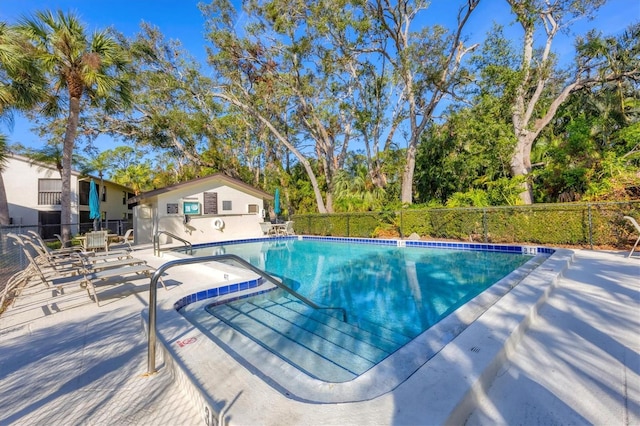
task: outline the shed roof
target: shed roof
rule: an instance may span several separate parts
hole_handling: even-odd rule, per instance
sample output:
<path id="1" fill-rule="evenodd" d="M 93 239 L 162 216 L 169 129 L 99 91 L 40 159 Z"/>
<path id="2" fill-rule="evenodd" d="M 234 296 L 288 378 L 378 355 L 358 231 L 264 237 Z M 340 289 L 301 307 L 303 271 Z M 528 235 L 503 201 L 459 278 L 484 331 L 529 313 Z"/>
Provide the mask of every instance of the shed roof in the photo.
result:
<path id="1" fill-rule="evenodd" d="M 129 199 L 127 204 L 132 204 L 139 203 L 145 200 L 173 191 L 186 188 L 198 184 L 209 182 L 222 182 L 241 191 L 269 200 L 273 200 L 273 195 L 247 184 L 242 181 L 220 173 L 215 174 L 182 182 L 162 188 L 145 192 Z"/>

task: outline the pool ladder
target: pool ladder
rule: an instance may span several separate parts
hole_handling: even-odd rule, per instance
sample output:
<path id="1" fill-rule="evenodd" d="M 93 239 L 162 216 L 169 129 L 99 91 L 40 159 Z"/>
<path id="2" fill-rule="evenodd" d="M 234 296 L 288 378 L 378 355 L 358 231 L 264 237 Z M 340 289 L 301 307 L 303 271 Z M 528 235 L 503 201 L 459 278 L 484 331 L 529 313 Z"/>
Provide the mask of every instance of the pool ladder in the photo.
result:
<path id="1" fill-rule="evenodd" d="M 188 241 L 178 236 L 167 231 L 162 230 L 155 233 L 153 238 L 154 256 L 160 256 L 160 242 L 159 237 L 163 234 L 182 242 L 189 250 L 189 254 L 192 254 L 192 244 Z"/>
<path id="2" fill-rule="evenodd" d="M 241 266 L 252 271 L 271 283 L 295 297 L 314 309 L 323 310 L 337 310 L 341 312 L 342 316 L 342 321 L 347 322 L 347 313 L 345 309 L 341 307 L 328 307 L 319 305 L 288 287 L 268 273 L 256 267 L 240 257 L 232 254 L 215 255 L 200 257 L 184 258 L 170 261 L 162 265 L 156 270 L 151 278 L 149 293 L 149 305 L 148 322 L 149 326 L 148 339 L 148 367 L 147 374 L 152 374 L 156 372 L 155 362 L 156 354 L 157 328 L 156 329 L 157 297 L 157 285 L 160 278 L 165 271 L 176 266 L 214 261 L 231 260 L 237 263 Z"/>

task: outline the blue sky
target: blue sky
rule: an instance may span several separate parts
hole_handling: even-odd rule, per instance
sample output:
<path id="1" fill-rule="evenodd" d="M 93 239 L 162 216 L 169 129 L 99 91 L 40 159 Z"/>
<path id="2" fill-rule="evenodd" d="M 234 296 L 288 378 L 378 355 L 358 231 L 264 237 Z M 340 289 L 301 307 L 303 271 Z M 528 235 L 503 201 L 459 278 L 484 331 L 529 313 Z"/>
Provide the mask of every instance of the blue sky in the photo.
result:
<path id="1" fill-rule="evenodd" d="M 128 36 L 132 36 L 138 32 L 140 22 L 145 21 L 158 27 L 167 38 L 179 39 L 187 50 L 198 59 L 205 60 L 205 45 L 202 15 L 196 6 L 200 1 L 186 0 L 0 0 L 0 21 L 14 23 L 21 17 L 39 10 L 61 10 L 75 12 L 90 31 L 112 26 Z M 640 20 L 640 0 L 609 0 L 599 12 L 597 18 L 593 21 L 582 20 L 575 23 L 572 29 L 576 34 L 584 33 L 586 29 L 595 28 L 606 34 L 617 34 L 632 23 Z M 472 32 L 470 41 L 480 41 L 495 20 L 507 27 L 513 19 L 506 8 L 504 0 L 481 0 L 469 23 L 468 29 Z M 31 123 L 18 115 L 12 130 L 1 124 L 0 130 L 9 136 L 9 143 L 19 142 L 28 147 L 39 147 L 43 144 L 36 135 L 30 132 Z M 430 24 L 452 17 L 451 0 L 433 0 L 429 10 Z M 554 43 L 554 51 L 562 57 L 572 58 L 573 54 L 572 42 L 568 39 L 557 39 Z M 112 147 L 109 139 L 101 138 L 97 146 L 102 150 Z M 517 38 L 518 34 L 514 29 L 512 33 Z M 440 23 L 449 24 L 445 21 Z"/>

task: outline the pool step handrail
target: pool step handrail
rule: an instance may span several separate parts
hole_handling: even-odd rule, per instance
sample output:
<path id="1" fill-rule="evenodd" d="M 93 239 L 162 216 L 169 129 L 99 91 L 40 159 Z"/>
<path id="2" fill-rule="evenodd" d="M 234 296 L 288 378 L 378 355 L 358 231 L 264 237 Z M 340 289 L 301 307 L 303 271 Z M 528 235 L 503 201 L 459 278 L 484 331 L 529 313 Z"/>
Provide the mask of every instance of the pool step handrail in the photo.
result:
<path id="1" fill-rule="evenodd" d="M 154 255 L 159 257 L 160 253 L 160 242 L 159 237 L 163 234 L 182 242 L 189 250 L 189 254 L 192 254 L 192 243 L 172 233 L 162 230 L 158 230 L 154 235 L 153 239 Z"/>
<path id="2" fill-rule="evenodd" d="M 160 278 L 165 271 L 173 267 L 190 264 L 224 260 L 231 260 L 235 262 L 257 274 L 266 280 L 287 292 L 312 308 L 320 310 L 339 310 L 342 314 L 342 320 L 347 323 L 347 316 L 346 309 L 339 307 L 329 307 L 321 306 L 296 292 L 279 281 L 267 272 L 256 267 L 240 257 L 233 254 L 222 254 L 199 257 L 184 258 L 170 261 L 160 266 L 154 273 L 151 278 L 149 291 L 148 334 L 148 367 L 147 374 L 152 374 L 156 372 L 155 363 L 155 357 L 157 334 L 156 324 L 157 298 L 157 285 Z"/>

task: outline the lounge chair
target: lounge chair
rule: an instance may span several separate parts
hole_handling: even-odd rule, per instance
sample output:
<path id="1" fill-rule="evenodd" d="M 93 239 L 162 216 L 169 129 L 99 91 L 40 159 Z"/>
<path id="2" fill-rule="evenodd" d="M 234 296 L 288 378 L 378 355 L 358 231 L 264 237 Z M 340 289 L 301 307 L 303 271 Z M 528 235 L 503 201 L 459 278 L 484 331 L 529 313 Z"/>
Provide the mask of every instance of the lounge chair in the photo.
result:
<path id="1" fill-rule="evenodd" d="M 79 274 L 78 267 L 79 263 L 69 263 L 65 265 L 51 264 L 47 259 L 41 256 L 34 243 L 27 236 L 10 233 L 6 235 L 13 239 L 15 244 L 21 247 L 25 256 L 28 261 L 28 265 L 21 271 L 13 275 L 7 283 L 0 298 L 1 304 L 12 292 L 16 298 L 24 288 L 31 284 L 43 284 L 46 288 L 50 287 L 49 283 L 56 279 L 68 279 L 68 277 Z M 60 285 L 61 281 L 56 281 L 54 285 Z M 76 275 L 73 279 L 77 279 Z"/>
<path id="2" fill-rule="evenodd" d="M 143 275 L 149 278 L 156 269 L 147 265 L 145 261 L 128 256 L 124 257 L 92 256 L 82 253 L 73 254 L 69 256 L 69 262 L 64 265 L 65 269 L 60 269 L 58 264 L 52 263 L 37 250 L 35 245 L 23 236 L 19 236 L 15 234 L 7 234 L 22 248 L 25 255 L 29 261 L 29 265 L 23 274 L 14 278 L 11 282 L 11 286 L 6 286 L 0 300 L 4 300 L 11 291 L 17 298 L 22 288 L 31 282 L 41 283 L 48 288 L 52 285 L 59 290 L 70 284 L 78 284 L 86 289 L 89 296 L 99 305 L 99 301 L 96 290 L 96 285 L 104 283 L 110 280 L 114 284 L 121 283 L 130 279 L 132 274 L 137 275 Z M 162 286 L 166 289 L 164 282 L 160 279 Z"/>
<path id="3" fill-rule="evenodd" d="M 63 244 L 62 237 L 58 234 L 54 234 L 62 244 L 62 247 L 56 250 L 50 249 L 40 235 L 36 232 L 32 230 L 28 230 L 29 237 L 40 245 L 43 249 L 47 250 L 50 254 L 58 254 L 62 255 L 82 251 L 81 247 L 74 246 L 70 247 L 64 247 L 64 242 Z"/>
<path id="4" fill-rule="evenodd" d="M 34 258 L 39 264 L 48 263 L 48 266 L 54 266 L 59 263 L 64 264 L 70 262 L 77 262 L 77 257 L 72 256 L 82 253 L 85 255 L 90 256 L 97 261 L 100 260 L 109 260 L 130 257 L 129 251 L 124 250 L 96 253 L 98 252 L 83 252 L 77 249 L 63 249 L 53 250 L 49 248 L 41 238 L 37 237 L 33 238 L 26 235 L 16 236 L 14 233 L 13 238 L 17 239 L 21 242 L 32 246 L 38 252 L 34 254 Z"/>
<path id="5" fill-rule="evenodd" d="M 64 240 L 62 236 L 61 235 L 56 233 L 54 236 L 59 241 L 61 245 L 61 249 L 71 248 L 72 249 L 76 249 L 76 247 L 71 244 L 71 241 L 73 240 Z M 67 243 L 70 243 L 68 246 Z"/>
<path id="6" fill-rule="evenodd" d="M 624 216 L 624 219 L 628 220 L 635 228 L 639 235 L 638 238 L 635 243 L 628 256 L 626 257 L 631 257 L 632 254 L 638 245 L 640 241 L 640 225 L 633 217 L 629 216 Z"/>
<path id="7" fill-rule="evenodd" d="M 22 235 L 18 236 L 14 234 L 7 235 L 16 240 L 14 244 L 20 245 L 24 251 L 28 251 L 31 259 L 33 262 L 43 268 L 46 268 L 61 274 L 64 270 L 76 268 L 79 264 L 76 257 L 81 251 L 58 252 L 40 244 L 37 239 L 32 238 L 26 235 Z"/>
<path id="8" fill-rule="evenodd" d="M 141 262 L 134 264 L 128 263 L 118 267 L 110 267 L 115 264 L 109 261 L 105 264 L 96 264 L 84 263 L 85 268 L 83 276 L 87 292 L 90 298 L 93 294 L 93 299 L 98 306 L 100 306 L 96 288 L 97 285 L 109 283 L 114 284 L 118 284 L 143 276 L 150 279 L 156 269 L 146 264 L 146 262 L 133 258 L 129 262 Z M 161 277 L 160 282 L 164 289 L 167 290 L 166 286 Z M 87 260 L 86 256 L 83 261 Z"/>

